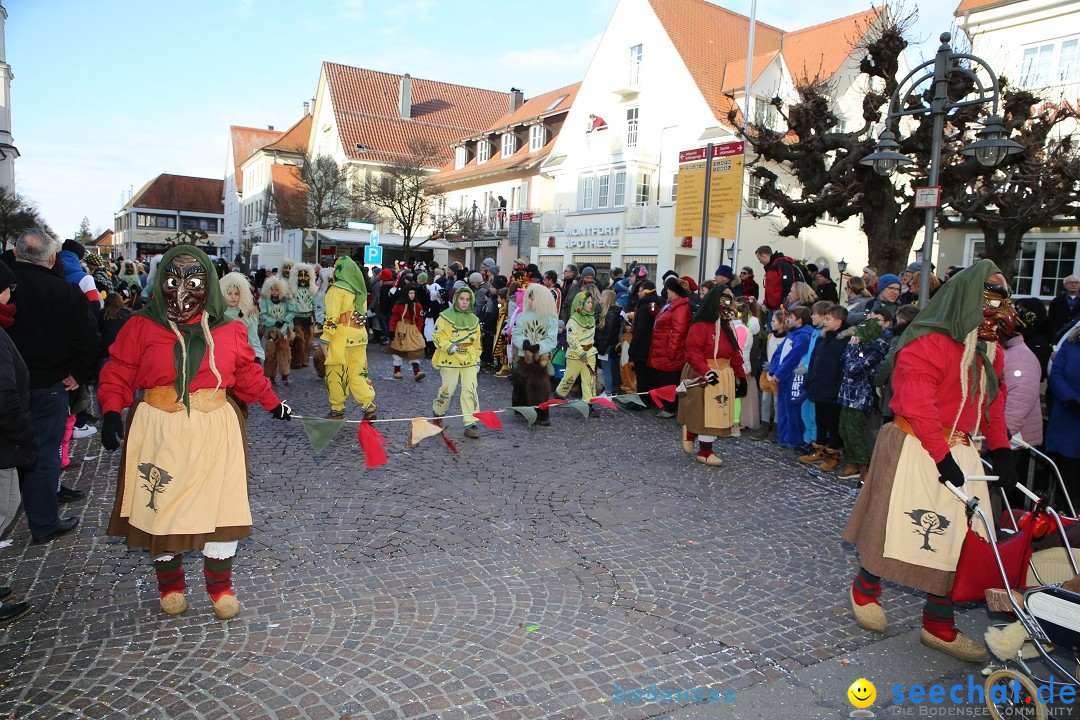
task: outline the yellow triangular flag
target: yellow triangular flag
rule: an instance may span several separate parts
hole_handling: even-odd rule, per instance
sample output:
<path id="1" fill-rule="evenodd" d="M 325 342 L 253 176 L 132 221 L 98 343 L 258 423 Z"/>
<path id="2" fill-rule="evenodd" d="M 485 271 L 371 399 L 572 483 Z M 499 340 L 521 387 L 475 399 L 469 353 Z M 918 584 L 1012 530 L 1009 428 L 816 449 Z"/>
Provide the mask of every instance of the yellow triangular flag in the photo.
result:
<path id="1" fill-rule="evenodd" d="M 432 423 L 426 419 L 420 417 L 411 419 L 411 425 L 407 440 L 408 447 L 416 447 L 423 439 L 437 435 L 443 432 L 443 428 Z"/>

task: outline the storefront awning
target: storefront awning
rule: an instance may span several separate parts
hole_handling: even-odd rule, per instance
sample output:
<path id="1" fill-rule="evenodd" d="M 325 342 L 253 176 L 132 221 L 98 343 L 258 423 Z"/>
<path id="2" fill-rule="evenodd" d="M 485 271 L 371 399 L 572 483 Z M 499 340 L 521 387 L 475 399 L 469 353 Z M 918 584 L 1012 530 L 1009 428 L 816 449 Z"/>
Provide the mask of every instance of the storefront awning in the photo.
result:
<path id="1" fill-rule="evenodd" d="M 370 232 L 366 231 L 336 230 L 315 230 L 323 242 L 334 244 L 354 244 L 364 246 L 368 245 Z M 442 241 L 414 239 L 409 249 L 422 250 L 450 250 L 451 246 Z M 403 237 L 396 235 L 382 235 L 379 244 L 386 247 L 397 248 L 403 247 Z"/>

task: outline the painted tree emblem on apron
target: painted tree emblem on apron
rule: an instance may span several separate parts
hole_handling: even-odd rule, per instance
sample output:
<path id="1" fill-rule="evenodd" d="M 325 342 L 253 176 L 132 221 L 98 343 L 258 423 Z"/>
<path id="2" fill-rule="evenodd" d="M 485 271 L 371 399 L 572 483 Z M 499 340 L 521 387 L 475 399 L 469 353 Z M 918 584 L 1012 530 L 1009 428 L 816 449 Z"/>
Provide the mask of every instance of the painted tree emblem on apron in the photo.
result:
<path id="1" fill-rule="evenodd" d="M 173 479 L 169 473 L 163 469 L 156 466 L 151 463 L 144 463 L 139 465 L 140 476 L 143 482 L 142 489 L 148 491 L 150 496 L 149 501 L 146 507 L 157 513 L 157 509 L 155 502 L 157 495 L 165 491 L 165 486 L 170 483 Z"/>
<path id="2" fill-rule="evenodd" d="M 930 545 L 930 535 L 944 535 L 946 529 L 952 524 L 947 518 L 931 510 L 924 510 L 920 509 L 905 513 L 911 518 L 913 524 L 918 528 L 912 532 L 923 538 L 923 543 L 920 549 L 936 552 Z"/>
<path id="3" fill-rule="evenodd" d="M 728 404 L 730 399 L 728 395 L 724 393 L 719 393 L 714 397 L 714 401 L 716 402 L 718 406 L 722 408 L 726 408 Z"/>

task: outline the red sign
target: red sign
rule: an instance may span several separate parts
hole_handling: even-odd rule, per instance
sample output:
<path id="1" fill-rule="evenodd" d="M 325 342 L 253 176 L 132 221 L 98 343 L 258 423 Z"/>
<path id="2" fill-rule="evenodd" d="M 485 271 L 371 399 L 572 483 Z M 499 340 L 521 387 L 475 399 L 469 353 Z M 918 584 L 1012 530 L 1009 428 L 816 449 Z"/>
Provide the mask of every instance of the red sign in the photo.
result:
<path id="1" fill-rule="evenodd" d="M 322 245 L 320 248 L 320 256 L 336 256 L 337 252 L 336 245 Z"/>
<path id="2" fill-rule="evenodd" d="M 739 155 L 744 153 L 744 143 L 740 141 L 736 142 L 719 143 L 713 145 L 712 154 L 712 158 L 720 158 L 735 155 Z M 684 163 L 704 160 L 706 158 L 707 148 L 698 148 L 681 152 L 679 154 L 679 162 Z"/>
<path id="3" fill-rule="evenodd" d="M 694 150 L 681 151 L 679 154 L 679 162 L 681 163 L 704 160 L 706 155 L 706 149 L 704 148 L 692 149 Z"/>
<path id="4" fill-rule="evenodd" d="M 514 222 L 521 221 L 519 222 L 531 221 L 534 217 L 534 213 L 530 211 L 518 213 L 511 213 L 508 219 L 512 222 Z"/>

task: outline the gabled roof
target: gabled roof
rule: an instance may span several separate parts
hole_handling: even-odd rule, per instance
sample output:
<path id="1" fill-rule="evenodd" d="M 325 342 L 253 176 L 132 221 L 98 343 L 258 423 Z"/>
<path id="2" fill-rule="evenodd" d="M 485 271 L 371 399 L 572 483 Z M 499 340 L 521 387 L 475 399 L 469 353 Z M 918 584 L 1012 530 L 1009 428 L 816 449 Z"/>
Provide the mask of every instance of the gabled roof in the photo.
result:
<path id="1" fill-rule="evenodd" d="M 1002 6 L 1024 1 L 1022 0 L 962 0 L 954 13 L 954 16 L 968 11 L 984 9 L 994 6 Z"/>
<path id="2" fill-rule="evenodd" d="M 398 113 L 399 85 L 404 76 L 324 62 L 323 66 L 335 118 L 345 153 L 351 159 L 388 163 L 399 161 L 412 155 L 408 146 L 414 139 L 433 143 L 439 149 L 438 166 L 450 158 L 450 145 L 457 139 L 480 131 L 496 122 L 509 108 L 509 94 L 499 92 L 411 77 L 412 96 L 411 117 L 403 120 Z"/>
<path id="3" fill-rule="evenodd" d="M 268 151 L 272 150 L 303 153 L 307 152 L 311 127 L 313 120 L 312 114 L 307 114 L 290 128 L 276 141 L 261 148 Z"/>
<path id="4" fill-rule="evenodd" d="M 236 187 L 238 191 L 242 191 L 242 175 L 240 168 L 243 162 L 259 149 L 279 140 L 285 134 L 278 131 L 232 125 L 230 129 Z"/>
<path id="5" fill-rule="evenodd" d="M 550 153 L 556 138 L 552 137 L 544 147 L 537 151 L 529 151 L 529 146 L 526 141 L 511 157 L 503 157 L 500 152 L 484 163 L 477 163 L 476 158 L 471 159 L 465 166 L 456 170 L 452 160 L 431 179 L 435 185 L 442 185 L 472 179 L 482 178 L 499 173 L 530 170 L 544 161 Z"/>
<path id="6" fill-rule="evenodd" d="M 114 233 L 110 228 L 102 233 L 89 244 L 93 246 L 104 247 L 111 246 Z"/>
<path id="7" fill-rule="evenodd" d="M 795 82 L 817 78 L 824 80 L 836 73 L 883 10 L 879 7 L 866 11 L 839 18 L 820 24 L 784 34 L 782 54 Z"/>
<path id="8" fill-rule="evenodd" d="M 124 205 L 124 209 L 139 208 L 194 212 L 213 214 L 224 214 L 223 197 L 224 180 L 166 174 L 162 174 L 147 183 Z"/>
<path id="9" fill-rule="evenodd" d="M 531 123 L 561 113 L 568 112 L 582 83 L 578 83 L 544 93 L 528 100 L 517 110 L 502 117 L 495 123 L 486 129 L 484 134 L 501 131 L 514 126 Z"/>
<path id="10" fill-rule="evenodd" d="M 726 64 L 722 86 L 725 91 L 744 89 L 746 82 L 746 61 L 744 57 Z M 751 69 L 751 85 L 757 80 L 772 61 L 779 55 L 779 51 L 772 51 L 754 57 Z"/>

